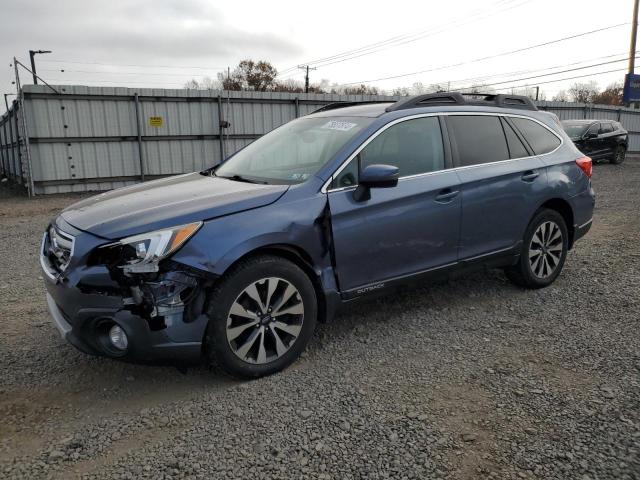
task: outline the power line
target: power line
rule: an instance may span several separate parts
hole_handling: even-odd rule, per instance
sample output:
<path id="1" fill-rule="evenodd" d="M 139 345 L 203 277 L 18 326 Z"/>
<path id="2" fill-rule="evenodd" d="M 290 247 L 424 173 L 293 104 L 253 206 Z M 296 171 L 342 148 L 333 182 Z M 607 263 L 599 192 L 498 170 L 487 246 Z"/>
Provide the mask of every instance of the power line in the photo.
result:
<path id="1" fill-rule="evenodd" d="M 552 80 L 523 85 L 503 87 L 494 90 L 508 90 L 528 87 L 535 86 L 543 84 L 555 83 L 568 80 L 583 78 L 601 75 L 611 73 L 615 73 L 624 71 L 628 70 L 626 68 L 622 69 L 617 69 L 600 72 L 597 72 L 583 75 L 575 76 Z"/>
<path id="2" fill-rule="evenodd" d="M 430 82 L 433 84 L 440 84 L 444 83 L 451 84 L 471 82 L 481 82 L 493 78 L 498 78 L 516 75 L 533 73 L 542 72 L 559 68 L 582 64 L 583 63 L 615 57 L 622 55 L 626 55 L 626 51 L 621 53 L 592 58 L 570 63 L 566 63 L 549 67 L 535 69 L 515 71 L 476 77 L 470 77 L 465 79 L 455 80 L 449 80 L 437 82 Z M 505 83 L 513 80 L 507 80 L 504 82 L 497 82 L 500 83 Z"/>
<path id="3" fill-rule="evenodd" d="M 395 47 L 416 41 L 434 35 L 445 32 L 448 30 L 466 25 L 487 18 L 493 17 L 496 12 L 488 12 L 484 15 L 482 15 L 477 18 L 473 18 L 465 17 L 465 20 L 450 28 L 441 28 L 432 33 L 420 36 L 416 38 L 404 41 L 369 52 L 366 52 L 346 58 L 339 59 L 329 62 L 324 62 L 321 64 L 316 65 L 322 67 L 350 60 L 374 53 L 376 53 L 390 47 Z M 524 5 L 524 3 L 520 4 L 502 10 L 502 12 Z M 527 0 L 525 3 L 529 2 L 531 0 Z"/>
<path id="4" fill-rule="evenodd" d="M 515 81 L 515 82 L 522 81 L 549 76 L 581 70 L 610 64 L 623 62 L 628 60 L 628 58 L 624 58 L 622 59 L 605 62 L 569 69 L 538 75 L 516 79 L 507 80 L 488 84 L 483 84 L 482 87 L 488 87 L 498 85 Z"/>
<path id="5" fill-rule="evenodd" d="M 413 42 L 434 34 L 447 30 L 446 26 L 460 24 L 455 26 L 461 26 L 476 20 L 474 17 L 479 16 L 487 17 L 493 16 L 500 11 L 494 10 L 490 7 L 509 6 L 501 11 L 505 11 L 522 6 L 531 0 L 526 0 L 522 3 L 515 5 L 508 5 L 521 0 L 500 0 L 492 6 L 479 9 L 466 16 L 464 20 L 454 19 L 439 26 L 433 26 L 428 29 L 413 33 L 400 35 L 381 41 L 370 44 L 354 49 L 342 52 L 341 53 L 307 62 L 304 64 L 323 66 L 353 59 L 358 57 L 375 53 L 389 47 L 393 47 L 407 43 Z M 292 66 L 279 73 L 282 74 L 296 70 L 297 66 Z"/>
<path id="6" fill-rule="evenodd" d="M 345 83 L 339 85 L 344 86 L 360 84 L 399 78 L 451 68 L 466 65 L 513 54 L 534 49 L 593 34 L 621 27 L 629 23 L 625 22 L 573 35 L 513 50 L 470 60 L 428 69 L 391 76 Z"/>

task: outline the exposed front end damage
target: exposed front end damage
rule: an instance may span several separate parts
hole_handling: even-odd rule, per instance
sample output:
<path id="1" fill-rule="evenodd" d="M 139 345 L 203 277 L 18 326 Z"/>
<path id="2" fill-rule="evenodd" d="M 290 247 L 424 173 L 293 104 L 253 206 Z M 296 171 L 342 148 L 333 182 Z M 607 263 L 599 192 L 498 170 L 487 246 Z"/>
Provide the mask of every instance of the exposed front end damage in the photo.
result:
<path id="1" fill-rule="evenodd" d="M 157 268 L 137 272 L 131 261 L 137 253 L 126 244 L 95 245 L 101 240 L 64 224 L 51 227 L 44 236 L 41 254 L 41 264 L 47 278 L 48 304 L 57 327 L 64 338 L 81 350 L 87 353 L 137 361 L 182 360 L 194 361 L 200 358 L 202 341 L 208 320 L 204 312 L 207 289 L 216 277 L 168 259 L 157 263 Z M 59 251 L 59 245 L 67 246 L 72 243 L 74 252 L 72 256 Z"/>
<path id="2" fill-rule="evenodd" d="M 64 212 L 45 233 L 40 257 L 48 292 L 47 299 L 52 316 L 63 337 L 84 352 L 135 361 L 176 360 L 198 360 L 202 358 L 204 341 L 209 321 L 207 314 L 213 287 L 242 259 L 250 255 L 277 254 L 295 263 L 309 275 L 315 287 L 320 320 L 331 318 L 340 301 L 332 254 L 331 227 L 326 195 L 318 194 L 311 199 L 299 192 L 292 192 L 279 203 L 204 221 L 193 217 L 169 226 L 141 227 L 133 231 L 125 221 L 122 229 L 100 236 L 101 226 L 96 226 L 96 234 L 68 223 Z"/>

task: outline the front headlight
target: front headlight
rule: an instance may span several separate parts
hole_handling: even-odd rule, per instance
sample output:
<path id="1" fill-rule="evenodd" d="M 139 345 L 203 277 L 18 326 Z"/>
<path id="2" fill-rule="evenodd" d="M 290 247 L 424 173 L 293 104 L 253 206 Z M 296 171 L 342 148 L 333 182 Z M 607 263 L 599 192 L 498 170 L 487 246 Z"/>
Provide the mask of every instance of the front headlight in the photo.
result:
<path id="1" fill-rule="evenodd" d="M 137 273 L 154 272 L 158 271 L 158 262 L 163 259 L 168 257 L 182 246 L 201 226 L 203 222 L 196 222 L 188 224 L 137 235 L 125 238 L 113 245 L 129 246 L 133 248 L 135 252 L 135 257 L 130 259 L 124 267 L 125 271 L 129 273 Z"/>

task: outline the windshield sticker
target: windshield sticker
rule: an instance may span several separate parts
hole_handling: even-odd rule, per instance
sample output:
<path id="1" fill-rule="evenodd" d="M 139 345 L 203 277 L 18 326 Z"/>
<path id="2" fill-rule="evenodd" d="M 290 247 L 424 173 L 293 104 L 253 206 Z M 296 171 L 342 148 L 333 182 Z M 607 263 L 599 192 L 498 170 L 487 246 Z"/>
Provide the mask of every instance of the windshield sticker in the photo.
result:
<path id="1" fill-rule="evenodd" d="M 292 173 L 294 174 L 290 174 L 289 178 L 290 180 L 299 181 L 303 181 L 309 178 L 310 174 L 304 173 Z"/>
<path id="2" fill-rule="evenodd" d="M 342 131 L 347 131 L 357 126 L 357 124 L 343 121 L 332 120 L 328 122 L 320 128 L 326 129 Z"/>

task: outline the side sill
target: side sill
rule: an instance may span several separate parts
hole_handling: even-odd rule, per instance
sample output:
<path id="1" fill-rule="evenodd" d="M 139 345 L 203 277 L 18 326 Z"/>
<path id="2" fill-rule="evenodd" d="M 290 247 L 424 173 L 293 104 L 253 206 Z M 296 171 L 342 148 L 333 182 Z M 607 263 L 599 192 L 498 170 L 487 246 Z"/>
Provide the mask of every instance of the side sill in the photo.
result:
<path id="1" fill-rule="evenodd" d="M 491 268 L 505 267 L 516 263 L 521 249 L 522 241 L 519 241 L 513 246 L 455 262 L 426 270 L 358 287 L 342 292 L 341 297 L 344 303 L 361 297 L 377 295 L 386 293 L 398 287 L 418 282 L 429 281 L 445 278 L 454 274 L 465 273 L 486 267 Z"/>

